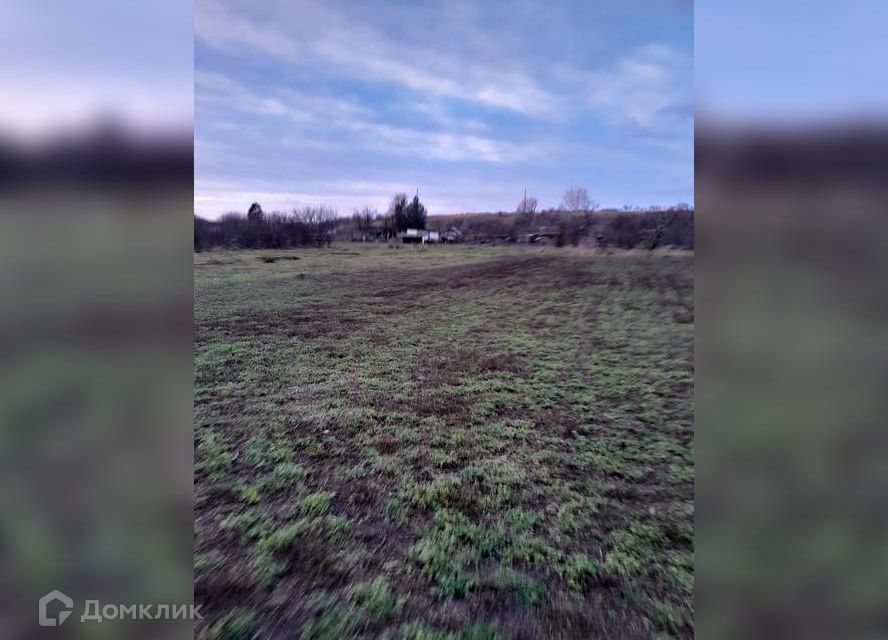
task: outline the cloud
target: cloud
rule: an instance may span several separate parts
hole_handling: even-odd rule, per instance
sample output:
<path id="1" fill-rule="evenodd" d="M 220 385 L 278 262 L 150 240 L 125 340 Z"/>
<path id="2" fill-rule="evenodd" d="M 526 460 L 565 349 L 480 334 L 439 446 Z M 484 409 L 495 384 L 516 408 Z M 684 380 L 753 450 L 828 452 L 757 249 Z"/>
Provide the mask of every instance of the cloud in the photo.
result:
<path id="1" fill-rule="evenodd" d="M 690 103 L 692 67 L 690 58 L 664 45 L 650 44 L 638 48 L 620 59 L 608 69 L 583 71 L 567 67 L 559 67 L 554 72 L 560 79 L 576 87 L 583 97 L 584 106 L 611 123 L 640 133 L 661 135 L 689 123 L 694 115 L 687 107 Z"/>
<path id="2" fill-rule="evenodd" d="M 659 116 L 674 102 L 690 100 L 692 70 L 690 57 L 661 44 L 644 45 L 608 67 L 591 69 L 565 63 L 537 69 L 539 79 L 530 72 L 531 67 L 490 53 L 489 40 L 497 34 L 476 34 L 467 26 L 467 38 L 461 49 L 428 46 L 427 42 L 397 35 L 353 16 L 346 16 L 314 2 L 299 2 L 298 11 L 271 2 L 265 14 L 247 16 L 215 0 L 197 0 L 195 7 L 195 34 L 202 43 L 215 49 L 242 55 L 243 48 L 297 65 L 324 68 L 361 81 L 378 81 L 396 85 L 420 94 L 420 100 L 452 99 L 550 121 L 563 121 L 592 111 L 610 122 L 643 130 L 671 124 Z M 288 25 L 286 33 L 278 28 L 280 22 Z"/>
<path id="3" fill-rule="evenodd" d="M 605 9 L 594 3 L 555 2 L 543 9 L 535 2 L 481 3 L 466 1 L 399 3 L 371 0 L 346 5 L 315 0 L 195 0 L 197 127 L 204 151 L 198 159 L 198 176 L 230 177 L 211 192 L 196 191 L 200 197 L 230 198 L 243 209 L 242 201 L 325 202 L 346 208 L 368 202 L 384 208 L 399 180 L 410 181 L 402 189 L 422 188 L 437 211 L 511 209 L 526 185 L 539 198 L 557 202 L 567 184 L 584 184 L 603 202 L 639 201 L 646 194 L 690 181 L 692 169 L 692 68 L 689 50 L 690 12 L 673 10 L 669 0 L 659 0 L 642 10 L 634 4 Z M 645 20 L 645 29 L 626 27 Z M 230 145 L 228 154 L 213 141 Z"/>
<path id="4" fill-rule="evenodd" d="M 511 143 L 470 134 L 435 131 L 427 131 L 372 122 L 350 120 L 340 125 L 357 134 L 363 146 L 377 151 L 407 156 L 426 157 L 450 161 L 482 161 L 492 163 L 513 162 L 520 161 L 525 155 L 521 148 Z"/>
<path id="5" fill-rule="evenodd" d="M 238 16 L 213 0 L 202 0 L 194 3 L 194 24 L 195 36 L 210 45 L 225 49 L 229 49 L 244 45 L 273 56 L 289 56 L 298 52 L 292 40 L 286 35 L 273 28 L 258 26 L 246 19 Z"/>
<path id="6" fill-rule="evenodd" d="M 220 109 L 231 109 L 260 116 L 286 117 L 295 122 L 305 124 L 315 123 L 320 120 L 337 120 L 351 117 L 366 116 L 372 112 L 360 105 L 343 99 L 309 95 L 289 90 L 282 91 L 277 95 L 268 95 L 258 90 L 254 90 L 224 74 L 197 70 L 195 74 L 195 97 L 198 105 L 207 105 Z"/>
<path id="7" fill-rule="evenodd" d="M 300 3 L 298 20 L 284 21 L 293 28 L 285 32 L 261 18 L 240 15 L 215 0 L 198 0 L 195 4 L 195 35 L 201 42 L 216 49 L 233 53 L 245 47 L 261 54 L 305 65 L 318 64 L 335 67 L 341 73 L 360 79 L 382 81 L 402 86 L 420 93 L 449 97 L 530 116 L 555 117 L 561 110 L 558 96 L 545 90 L 529 75 L 470 56 L 456 56 L 433 51 L 423 42 L 404 41 L 356 20 L 350 20 L 319 5 L 308 2 Z"/>
<path id="8" fill-rule="evenodd" d="M 313 149 L 323 149 L 325 145 L 317 136 L 326 132 L 332 135 L 348 133 L 352 146 L 389 154 L 425 157 L 451 161 L 479 161 L 496 163 L 520 160 L 526 155 L 518 145 L 481 136 L 475 123 L 470 122 L 465 131 L 453 130 L 427 130 L 387 124 L 374 119 L 374 112 L 364 105 L 346 99 L 315 95 L 284 89 L 273 97 L 263 96 L 223 74 L 199 71 L 194 75 L 198 102 L 246 112 L 254 115 L 275 118 L 286 118 L 313 134 Z M 329 148 L 339 146 L 333 141 Z"/>

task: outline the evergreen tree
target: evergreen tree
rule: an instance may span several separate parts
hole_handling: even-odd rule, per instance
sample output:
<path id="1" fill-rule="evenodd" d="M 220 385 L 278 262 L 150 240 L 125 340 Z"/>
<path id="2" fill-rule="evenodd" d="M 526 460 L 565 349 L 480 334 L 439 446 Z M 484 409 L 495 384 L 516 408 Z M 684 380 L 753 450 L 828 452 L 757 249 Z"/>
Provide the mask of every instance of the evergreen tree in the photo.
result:
<path id="1" fill-rule="evenodd" d="M 423 204 L 419 200 L 417 190 L 417 193 L 407 208 L 406 215 L 408 227 L 422 230 L 426 228 L 427 211 Z"/>
<path id="2" fill-rule="evenodd" d="M 394 196 L 389 208 L 389 215 L 392 221 L 393 231 L 396 233 L 400 233 L 409 227 L 407 212 L 408 207 L 406 194 L 401 193 Z"/>
<path id="3" fill-rule="evenodd" d="M 260 221 L 263 219 L 264 213 L 259 203 L 255 202 L 250 206 L 247 216 L 248 220 L 253 221 Z"/>

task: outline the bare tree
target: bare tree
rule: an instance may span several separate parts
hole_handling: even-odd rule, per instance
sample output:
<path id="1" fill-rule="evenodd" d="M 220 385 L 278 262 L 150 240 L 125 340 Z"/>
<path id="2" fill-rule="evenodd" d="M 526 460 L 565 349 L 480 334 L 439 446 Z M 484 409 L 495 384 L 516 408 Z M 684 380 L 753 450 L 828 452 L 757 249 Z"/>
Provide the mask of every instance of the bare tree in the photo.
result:
<path id="1" fill-rule="evenodd" d="M 655 216 L 655 224 L 653 229 L 648 236 L 647 248 L 651 250 L 655 249 L 663 244 L 667 230 L 672 224 L 676 214 L 672 212 L 667 211 Z"/>
<path id="2" fill-rule="evenodd" d="M 586 188 L 580 187 L 572 187 L 566 191 L 563 197 L 561 208 L 565 211 L 574 212 L 579 212 L 593 211 L 598 208 L 599 203 L 590 199 Z"/>
<path id="3" fill-rule="evenodd" d="M 352 216 L 352 224 L 354 231 L 361 235 L 362 239 L 366 240 L 367 235 L 371 235 L 373 231 L 373 221 L 379 217 L 378 212 L 366 205 L 360 210 L 354 209 Z"/>
<path id="4" fill-rule="evenodd" d="M 300 209 L 294 209 L 292 213 L 293 218 L 305 225 L 310 242 L 318 246 L 329 245 L 335 231 L 337 219 L 337 213 L 335 209 L 328 206 L 321 205 L 319 206 L 305 206 Z"/>
<path id="5" fill-rule="evenodd" d="M 372 221 L 379 217 L 379 213 L 373 208 L 365 204 L 360 213 L 362 219 L 362 223 L 365 231 L 369 231 L 372 227 Z"/>
<path id="6" fill-rule="evenodd" d="M 538 204 L 538 200 L 533 197 L 528 197 L 525 192 L 525 196 L 521 200 L 516 209 L 516 213 L 523 214 L 533 214 L 537 210 Z"/>

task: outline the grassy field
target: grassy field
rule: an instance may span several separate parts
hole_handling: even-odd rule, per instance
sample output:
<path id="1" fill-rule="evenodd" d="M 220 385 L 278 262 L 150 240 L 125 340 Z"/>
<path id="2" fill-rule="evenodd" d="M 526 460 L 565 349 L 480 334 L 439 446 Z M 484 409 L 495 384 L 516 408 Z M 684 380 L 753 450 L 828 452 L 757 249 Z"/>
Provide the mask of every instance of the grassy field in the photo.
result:
<path id="1" fill-rule="evenodd" d="M 341 245 L 327 250 L 214 252 L 195 255 L 195 597 L 206 617 L 197 630 L 205 638 L 386 638 L 421 639 L 689 637 L 693 635 L 693 258 L 688 255 L 600 255 L 576 250 L 455 246 L 430 248 Z"/>

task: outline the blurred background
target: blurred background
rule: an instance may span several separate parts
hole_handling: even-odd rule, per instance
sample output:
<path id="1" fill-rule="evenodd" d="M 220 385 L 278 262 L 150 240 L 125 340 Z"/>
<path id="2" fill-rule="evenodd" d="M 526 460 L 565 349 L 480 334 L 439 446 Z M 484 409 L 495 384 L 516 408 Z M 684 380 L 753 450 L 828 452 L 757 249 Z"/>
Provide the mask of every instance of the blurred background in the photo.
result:
<path id="1" fill-rule="evenodd" d="M 116 605 L 192 602 L 191 270 L 193 49 L 191 3 L 167 0 L 145 3 L 88 0 L 76 3 L 10 0 L 0 6 L 0 94 L 0 289 L 4 306 L 0 318 L 0 536 L 0 638 L 190 637 L 191 621 L 79 621 L 87 599 Z M 56 588 L 74 599 L 74 611 L 62 627 L 42 630 L 38 625 L 37 599 Z"/>
<path id="2" fill-rule="evenodd" d="M 888 203 L 888 77 L 887 4 L 858 0 L 841 3 L 697 0 L 695 9 L 697 270 L 696 285 L 697 353 L 696 576 L 697 631 L 702 638 L 884 637 L 888 547 L 884 537 L 886 484 L 884 432 L 888 295 L 884 286 Z"/>

